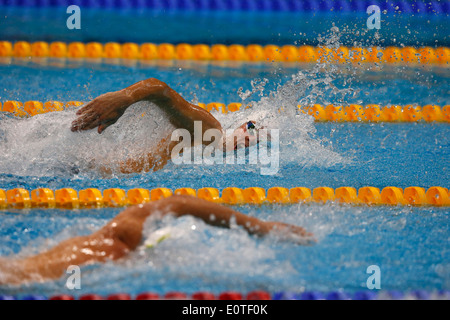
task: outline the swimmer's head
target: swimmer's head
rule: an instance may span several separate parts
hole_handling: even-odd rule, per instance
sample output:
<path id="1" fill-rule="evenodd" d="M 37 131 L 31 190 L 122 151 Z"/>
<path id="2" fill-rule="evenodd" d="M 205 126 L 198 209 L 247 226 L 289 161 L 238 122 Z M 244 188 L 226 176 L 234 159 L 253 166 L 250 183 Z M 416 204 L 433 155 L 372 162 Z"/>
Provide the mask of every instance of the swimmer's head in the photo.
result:
<path id="1" fill-rule="evenodd" d="M 259 142 L 258 129 L 255 121 L 251 120 L 246 122 L 233 131 L 231 136 L 226 137 L 225 141 L 224 150 L 228 151 L 235 150 L 241 148 L 246 148 L 255 145 Z"/>

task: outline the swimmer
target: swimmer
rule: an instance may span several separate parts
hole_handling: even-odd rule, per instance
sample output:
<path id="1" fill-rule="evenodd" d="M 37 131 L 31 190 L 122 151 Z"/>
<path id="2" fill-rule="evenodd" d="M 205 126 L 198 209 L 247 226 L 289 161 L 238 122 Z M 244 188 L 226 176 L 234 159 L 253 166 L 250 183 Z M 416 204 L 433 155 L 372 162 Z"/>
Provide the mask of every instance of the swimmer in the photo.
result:
<path id="1" fill-rule="evenodd" d="M 143 235 L 143 227 L 147 218 L 151 216 L 161 218 L 167 215 L 178 217 L 189 215 L 200 219 L 213 226 L 228 228 L 234 223 L 244 229 L 250 234 L 261 236 L 273 234 L 279 239 L 295 242 L 301 244 L 308 244 L 315 241 L 312 234 L 301 227 L 279 222 L 264 221 L 235 211 L 230 208 L 191 196 L 175 195 L 156 201 L 130 207 L 120 213 L 102 228 L 90 235 L 71 238 L 62 242 L 50 249 L 33 256 L 22 258 L 0 258 L 0 285 L 16 285 L 33 282 L 41 282 L 60 278 L 71 264 L 79 266 L 124 258 L 129 252 L 134 250 L 144 242 Z"/>
<path id="2" fill-rule="evenodd" d="M 191 145 L 194 146 L 194 121 L 202 121 L 202 135 L 209 129 L 217 129 L 222 133 L 221 140 L 213 143 L 222 143 L 223 151 L 229 151 L 244 147 L 248 147 L 258 143 L 256 121 L 247 121 L 236 129 L 231 137 L 225 137 L 220 122 L 209 112 L 200 107 L 188 102 L 165 83 L 155 78 L 151 78 L 139 82 L 119 91 L 106 93 L 89 102 L 76 113 L 78 117 L 72 123 L 71 130 L 75 132 L 97 128 L 99 134 L 118 120 L 131 105 L 140 101 L 150 101 L 165 112 L 169 120 L 176 128 L 189 130 L 192 138 Z M 173 149 L 180 141 L 171 141 L 171 136 L 168 136 L 156 142 L 154 148 L 143 157 L 128 159 L 120 163 L 120 172 L 125 173 L 132 173 L 152 170 L 156 171 L 164 167 L 169 161 Z M 102 171 L 109 171 L 104 167 Z"/>

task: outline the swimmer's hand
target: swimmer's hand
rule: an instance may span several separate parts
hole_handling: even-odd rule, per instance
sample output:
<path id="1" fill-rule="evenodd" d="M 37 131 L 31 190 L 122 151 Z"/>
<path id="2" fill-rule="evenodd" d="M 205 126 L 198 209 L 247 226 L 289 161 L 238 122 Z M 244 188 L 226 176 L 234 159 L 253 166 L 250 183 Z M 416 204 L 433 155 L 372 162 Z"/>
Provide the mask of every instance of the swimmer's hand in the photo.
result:
<path id="1" fill-rule="evenodd" d="M 117 91 L 104 94 L 96 98 L 88 103 L 76 112 L 77 119 L 72 122 L 71 131 L 75 132 L 76 131 L 89 130 L 98 127 L 98 134 L 102 133 L 106 128 L 113 124 L 122 116 L 125 111 L 132 103 L 131 98 L 121 91 Z"/>
<path id="2" fill-rule="evenodd" d="M 288 224 L 280 222 L 266 222 L 266 226 L 268 229 L 268 234 L 274 236 L 279 240 L 292 242 L 303 245 L 311 245 L 317 242 L 313 234 L 307 231 L 302 227 Z"/>

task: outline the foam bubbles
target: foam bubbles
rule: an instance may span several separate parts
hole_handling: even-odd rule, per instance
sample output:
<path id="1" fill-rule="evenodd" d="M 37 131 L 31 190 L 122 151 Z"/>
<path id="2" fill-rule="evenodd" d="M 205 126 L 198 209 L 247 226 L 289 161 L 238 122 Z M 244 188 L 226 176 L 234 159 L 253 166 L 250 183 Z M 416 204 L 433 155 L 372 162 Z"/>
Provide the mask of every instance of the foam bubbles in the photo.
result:
<path id="1" fill-rule="evenodd" d="M 18 175 L 49 176 L 70 175 L 97 170 L 103 166 L 112 167 L 117 166 L 120 162 L 149 152 L 156 141 L 161 139 L 174 128 L 159 108 L 147 102 L 140 102 L 130 107 L 115 125 L 100 134 L 95 129 L 81 132 L 70 132 L 71 123 L 76 117 L 75 110 L 66 110 L 62 112 L 53 112 L 22 119 L 14 118 L 5 118 L 1 120 L 2 126 L 2 131 L 0 135 L 0 149 L 4 152 L 0 153 L 0 172 Z"/>

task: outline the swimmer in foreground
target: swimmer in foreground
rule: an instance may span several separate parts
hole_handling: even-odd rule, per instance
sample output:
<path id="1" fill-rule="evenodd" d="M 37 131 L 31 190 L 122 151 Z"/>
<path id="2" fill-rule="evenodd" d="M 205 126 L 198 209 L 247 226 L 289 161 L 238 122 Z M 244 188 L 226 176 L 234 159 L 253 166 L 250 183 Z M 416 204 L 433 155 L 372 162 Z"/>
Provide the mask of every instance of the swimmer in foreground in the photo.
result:
<path id="1" fill-rule="evenodd" d="M 71 130 L 75 132 L 97 128 L 98 133 L 102 133 L 107 128 L 115 123 L 131 105 L 140 101 L 149 101 L 165 112 L 169 120 L 176 128 L 188 130 L 192 138 L 191 145 L 194 145 L 194 121 L 202 121 L 202 135 L 209 129 L 216 129 L 223 134 L 221 141 L 213 141 L 217 144 L 222 143 L 223 151 L 230 151 L 238 148 L 251 146 L 258 143 L 257 130 L 255 121 L 248 121 L 237 128 L 230 137 L 225 137 L 220 122 L 209 112 L 198 106 L 189 103 L 165 83 L 155 78 L 151 78 L 139 82 L 119 91 L 106 93 L 89 102 L 77 112 L 77 118 L 72 123 Z M 120 172 L 125 173 L 132 173 L 152 170 L 156 171 L 164 167 L 169 161 L 173 149 L 180 141 L 171 141 L 171 134 L 160 141 L 156 141 L 153 150 L 149 150 L 147 155 L 136 158 L 131 158 L 120 163 Z M 108 171 L 105 167 L 103 171 Z"/>
<path id="2" fill-rule="evenodd" d="M 89 235 L 71 238 L 62 242 L 50 249 L 36 255 L 24 258 L 0 258 L 0 285 L 17 285 L 32 282 L 42 282 L 61 277 L 70 265 L 78 265 L 78 266 L 115 260 L 125 257 L 129 252 L 135 250 L 143 241 L 142 237 L 144 223 L 148 217 L 152 216 L 160 219 L 166 215 L 172 215 L 178 217 L 189 215 L 196 217 L 213 226 L 228 228 L 234 223 L 243 228 L 250 234 L 261 236 L 273 234 L 279 239 L 302 244 L 309 244 L 315 241 L 312 233 L 307 232 L 304 228 L 280 222 L 263 221 L 243 214 L 224 206 L 191 196 L 174 195 L 157 201 L 131 207 L 121 212 L 101 229 Z"/>

